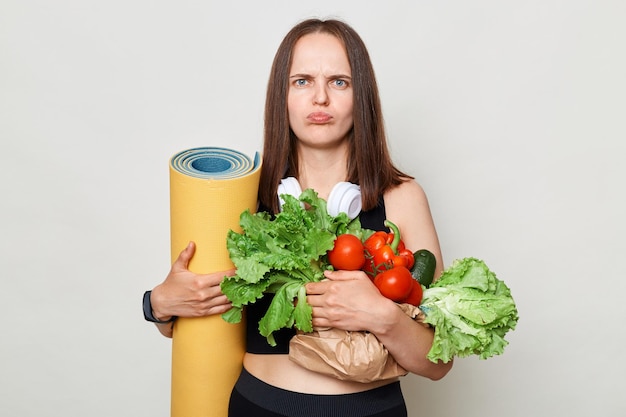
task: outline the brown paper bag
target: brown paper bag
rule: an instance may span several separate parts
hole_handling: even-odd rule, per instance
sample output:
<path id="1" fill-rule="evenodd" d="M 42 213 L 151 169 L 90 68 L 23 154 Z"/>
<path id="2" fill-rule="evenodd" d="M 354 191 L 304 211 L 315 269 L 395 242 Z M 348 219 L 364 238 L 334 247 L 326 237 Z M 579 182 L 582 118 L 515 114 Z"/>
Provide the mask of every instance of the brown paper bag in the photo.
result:
<path id="1" fill-rule="evenodd" d="M 399 365 L 383 345 L 372 333 L 360 331 L 348 331 L 331 328 L 327 329 L 316 329 L 310 333 L 299 333 L 290 340 L 289 356 L 292 361 L 307 369 L 343 380 L 359 382 L 363 383 L 393 378 L 406 375 L 408 372 Z M 423 321 L 423 313 L 416 307 L 409 304 L 399 304 L 398 306 L 408 315 L 419 322 Z"/>

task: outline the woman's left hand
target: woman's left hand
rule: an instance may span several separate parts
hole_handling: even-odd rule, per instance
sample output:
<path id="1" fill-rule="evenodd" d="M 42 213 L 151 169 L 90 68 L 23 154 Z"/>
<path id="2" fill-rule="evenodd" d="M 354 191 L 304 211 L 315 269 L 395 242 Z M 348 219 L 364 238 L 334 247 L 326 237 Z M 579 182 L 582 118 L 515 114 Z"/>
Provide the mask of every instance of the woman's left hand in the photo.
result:
<path id="1" fill-rule="evenodd" d="M 340 270 L 338 271 L 325 271 L 326 280 L 306 284 L 307 300 L 313 309 L 313 317 L 312 324 L 316 327 L 332 327 L 345 330 L 358 331 L 366 330 L 373 331 L 375 324 L 384 316 L 382 308 L 387 308 L 391 301 L 383 297 L 366 274 L 361 271 L 350 271 Z"/>

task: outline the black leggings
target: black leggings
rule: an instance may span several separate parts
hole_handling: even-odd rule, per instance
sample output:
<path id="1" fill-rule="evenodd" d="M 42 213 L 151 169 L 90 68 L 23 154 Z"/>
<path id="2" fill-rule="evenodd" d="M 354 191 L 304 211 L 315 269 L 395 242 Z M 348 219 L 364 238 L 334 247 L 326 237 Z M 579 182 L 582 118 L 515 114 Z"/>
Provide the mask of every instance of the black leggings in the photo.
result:
<path id="1" fill-rule="evenodd" d="M 407 412 L 399 381 L 381 387 L 366 391 L 352 394 L 330 395 L 320 395 L 297 393 L 272 386 L 249 374 L 244 368 L 232 392 L 229 407 L 229 417 L 407 417 Z"/>

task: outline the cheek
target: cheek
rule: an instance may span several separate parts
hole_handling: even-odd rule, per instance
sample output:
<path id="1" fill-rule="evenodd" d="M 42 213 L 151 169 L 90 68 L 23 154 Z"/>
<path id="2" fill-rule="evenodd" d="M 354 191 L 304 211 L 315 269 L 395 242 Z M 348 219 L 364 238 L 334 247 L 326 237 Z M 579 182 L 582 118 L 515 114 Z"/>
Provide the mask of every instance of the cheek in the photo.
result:
<path id="1" fill-rule="evenodd" d="M 343 100 L 337 100 L 337 104 L 338 104 L 337 108 L 341 111 L 342 120 L 346 123 L 352 125 L 353 119 L 353 109 L 354 111 L 353 101 L 352 97 L 344 97 Z"/>
<path id="2" fill-rule="evenodd" d="M 302 111 L 302 107 L 300 96 L 296 95 L 289 94 L 287 98 L 287 110 L 289 117 L 290 121 L 293 121 Z"/>
<path id="3" fill-rule="evenodd" d="M 287 108 L 288 118 L 290 126 L 294 127 L 294 123 L 297 119 L 297 107 L 295 104 L 295 100 L 293 100 L 291 95 L 289 95 L 287 101 Z"/>
<path id="4" fill-rule="evenodd" d="M 342 112 L 342 125 L 348 127 L 352 127 L 353 123 L 353 108 L 351 105 L 347 106 L 346 106 Z"/>

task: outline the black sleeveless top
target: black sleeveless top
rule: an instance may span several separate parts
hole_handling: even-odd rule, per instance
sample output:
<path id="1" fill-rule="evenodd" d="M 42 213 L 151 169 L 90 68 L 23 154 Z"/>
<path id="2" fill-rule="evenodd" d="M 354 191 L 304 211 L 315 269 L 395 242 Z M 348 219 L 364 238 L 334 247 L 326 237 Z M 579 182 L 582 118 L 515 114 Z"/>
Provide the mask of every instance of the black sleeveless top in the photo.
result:
<path id="1" fill-rule="evenodd" d="M 246 318 L 247 352 L 257 354 L 288 354 L 289 350 L 289 340 L 296 334 L 296 330 L 292 328 L 284 328 L 274 332 L 274 337 L 277 344 L 275 347 L 270 346 L 265 337 L 261 335 L 258 329 L 258 323 L 265 314 L 273 298 L 273 294 L 267 294 L 253 304 L 248 305 L 245 310 Z M 359 215 L 359 219 L 363 228 L 378 231 L 390 231 L 384 224 L 386 217 L 384 202 L 381 196 L 378 204 L 374 209 L 367 211 L 362 211 Z"/>

